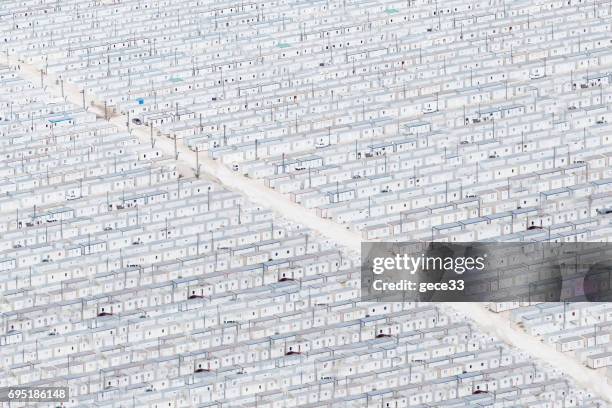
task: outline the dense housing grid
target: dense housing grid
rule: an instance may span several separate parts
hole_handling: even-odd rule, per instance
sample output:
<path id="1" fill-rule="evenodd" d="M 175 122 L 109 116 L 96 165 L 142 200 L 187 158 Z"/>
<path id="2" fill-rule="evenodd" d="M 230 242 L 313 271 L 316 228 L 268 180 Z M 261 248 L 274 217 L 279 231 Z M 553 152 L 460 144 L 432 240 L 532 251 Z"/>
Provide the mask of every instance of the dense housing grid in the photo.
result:
<path id="1" fill-rule="evenodd" d="M 612 3 L 608 1 L 402 1 L 3 0 L 0 9 L 0 385 L 69 385 L 72 399 L 62 406 L 97 407 L 276 407 L 605 406 L 612 397 L 605 386 L 612 372 L 612 306 L 605 304 L 492 304 L 487 307 L 359 302 L 359 240 L 383 240 L 607 242 L 612 230 L 612 109 Z M 548 352 L 535 357 L 529 341 L 541 342 Z"/>

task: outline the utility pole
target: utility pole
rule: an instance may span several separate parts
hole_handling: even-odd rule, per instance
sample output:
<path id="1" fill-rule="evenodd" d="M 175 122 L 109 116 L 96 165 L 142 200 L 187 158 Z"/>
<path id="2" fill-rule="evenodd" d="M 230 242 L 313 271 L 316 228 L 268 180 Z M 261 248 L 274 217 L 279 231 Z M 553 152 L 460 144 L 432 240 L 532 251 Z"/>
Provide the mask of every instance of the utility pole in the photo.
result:
<path id="1" fill-rule="evenodd" d="M 199 148 L 200 147 L 196 146 L 196 178 L 200 178 L 200 173 L 199 156 Z"/>
<path id="2" fill-rule="evenodd" d="M 153 132 L 153 126 L 152 121 L 149 125 L 150 129 L 150 136 L 151 148 L 154 148 L 155 142 L 154 143 Z"/>

